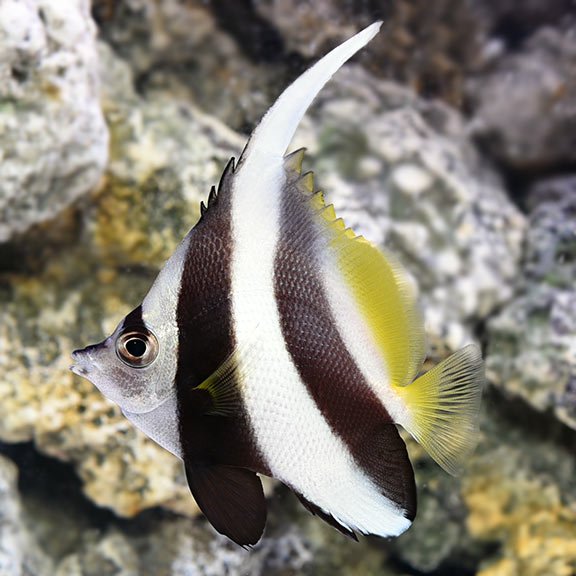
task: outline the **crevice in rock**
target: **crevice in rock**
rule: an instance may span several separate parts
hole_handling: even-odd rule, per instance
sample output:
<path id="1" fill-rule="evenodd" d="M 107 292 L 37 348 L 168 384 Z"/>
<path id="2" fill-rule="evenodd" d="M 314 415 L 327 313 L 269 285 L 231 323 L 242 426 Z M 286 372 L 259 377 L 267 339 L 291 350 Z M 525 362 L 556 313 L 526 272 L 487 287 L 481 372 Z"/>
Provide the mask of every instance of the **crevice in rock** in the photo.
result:
<path id="1" fill-rule="evenodd" d="M 498 419 L 507 427 L 521 431 L 526 440 L 546 441 L 563 448 L 568 452 L 573 452 L 576 445 L 576 431 L 560 421 L 555 416 L 550 410 L 541 412 L 532 407 L 529 403 L 519 397 L 512 397 L 493 386 L 488 386 L 484 394 L 484 404 L 495 412 Z"/>
<path id="2" fill-rule="evenodd" d="M 260 16 L 255 9 L 251 0 L 212 0 L 211 7 L 220 27 L 231 35 L 238 43 L 239 48 L 254 62 L 285 62 L 286 52 L 284 40 L 281 35 L 270 23 Z"/>

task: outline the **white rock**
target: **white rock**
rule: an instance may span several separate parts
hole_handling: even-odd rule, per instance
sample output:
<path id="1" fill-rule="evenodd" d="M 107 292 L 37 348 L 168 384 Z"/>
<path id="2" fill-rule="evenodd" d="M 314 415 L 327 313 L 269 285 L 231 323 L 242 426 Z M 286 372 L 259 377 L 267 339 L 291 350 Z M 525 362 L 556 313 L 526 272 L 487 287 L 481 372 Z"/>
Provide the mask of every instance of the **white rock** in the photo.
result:
<path id="1" fill-rule="evenodd" d="M 5 242 L 15 234 L 23 232 L 36 223 L 52 218 L 61 210 L 97 184 L 107 161 L 108 134 L 100 106 L 95 27 L 90 15 L 90 0 L 1 0 L 0 5 L 0 146 L 2 157 L 0 165 L 0 242 Z"/>

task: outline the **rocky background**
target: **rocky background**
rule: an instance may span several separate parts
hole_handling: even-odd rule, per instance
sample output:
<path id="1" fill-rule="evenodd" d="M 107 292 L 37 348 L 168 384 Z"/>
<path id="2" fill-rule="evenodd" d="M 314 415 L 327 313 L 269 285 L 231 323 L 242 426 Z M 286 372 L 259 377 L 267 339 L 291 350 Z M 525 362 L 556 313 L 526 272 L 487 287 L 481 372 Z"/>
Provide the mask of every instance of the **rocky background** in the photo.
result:
<path id="1" fill-rule="evenodd" d="M 570 0 L 322 0 L 123 0 L 2 0 L 0 10 L 0 576 L 331 574 L 533 576 L 576 575 L 576 5 Z M 283 487 L 270 487 L 270 520 L 264 540 L 250 553 L 228 543 L 197 516 L 179 462 L 138 433 L 89 383 L 68 372 L 70 350 L 102 338 L 143 296 L 162 263 L 199 215 L 199 206 L 230 156 L 238 156 L 253 125 L 290 80 L 326 51 L 376 18 L 385 19 L 384 31 L 326 87 L 300 128 L 294 146 L 308 147 L 307 163 L 350 226 L 394 250 L 419 283 L 432 361 L 473 339 L 484 346 L 489 383 L 484 399 L 480 445 L 463 477 L 449 478 L 413 443 L 409 444 L 419 486 L 420 510 L 413 528 L 399 539 L 349 541 L 308 514 Z"/>

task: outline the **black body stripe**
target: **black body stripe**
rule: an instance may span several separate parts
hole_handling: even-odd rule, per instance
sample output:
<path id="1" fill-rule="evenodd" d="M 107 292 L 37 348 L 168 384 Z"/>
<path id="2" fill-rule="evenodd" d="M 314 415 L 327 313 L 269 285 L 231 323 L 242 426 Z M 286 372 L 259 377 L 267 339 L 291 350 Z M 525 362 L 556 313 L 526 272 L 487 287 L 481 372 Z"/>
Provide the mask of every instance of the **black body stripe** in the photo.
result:
<path id="1" fill-rule="evenodd" d="M 127 315 L 124 319 L 122 329 L 123 332 L 130 330 L 138 331 L 139 330 L 147 332 L 148 330 L 144 323 L 142 316 L 142 305 L 139 305 Z"/>
<path id="2" fill-rule="evenodd" d="M 210 195 L 207 209 L 189 236 L 190 240 L 182 272 L 177 310 L 177 319 L 179 335 L 178 359 L 176 383 L 178 397 L 180 438 L 186 466 L 220 464 L 245 467 L 254 471 L 266 473 L 267 469 L 257 451 L 246 414 L 242 406 L 233 416 L 204 415 L 201 404 L 205 403 L 205 398 L 193 390 L 218 368 L 234 350 L 235 345 L 231 305 L 231 261 L 232 255 L 231 210 L 231 189 L 234 169 L 233 164 L 229 163 L 220 182 L 218 193 Z"/>
<path id="3" fill-rule="evenodd" d="M 414 476 L 405 447 L 388 412 L 372 391 L 350 354 L 337 329 L 320 276 L 319 254 L 322 244 L 307 195 L 290 173 L 283 192 L 280 240 L 275 262 L 275 291 L 285 343 L 295 365 L 310 394 L 334 432 L 344 441 L 355 461 L 380 488 L 383 494 L 401 506 L 409 518 L 414 518 L 416 503 Z"/>

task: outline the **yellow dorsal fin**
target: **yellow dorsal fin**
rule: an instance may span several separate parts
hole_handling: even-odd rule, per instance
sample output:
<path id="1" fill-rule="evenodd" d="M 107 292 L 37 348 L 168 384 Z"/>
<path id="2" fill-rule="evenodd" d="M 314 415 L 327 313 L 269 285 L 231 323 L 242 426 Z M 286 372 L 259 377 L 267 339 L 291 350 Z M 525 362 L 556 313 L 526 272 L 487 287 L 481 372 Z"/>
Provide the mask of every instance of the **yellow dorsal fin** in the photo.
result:
<path id="1" fill-rule="evenodd" d="M 346 227 L 342 219 L 336 217 L 334 209 L 332 204 L 322 210 L 321 217 L 331 234 L 331 245 L 335 252 L 340 270 L 364 318 L 385 361 L 392 383 L 401 386 L 409 384 L 420 370 L 425 356 L 425 346 L 422 322 L 417 309 L 415 290 L 399 262 L 391 254 L 383 252 L 361 236 L 356 236 L 352 230 Z"/>
<path id="2" fill-rule="evenodd" d="M 407 408 L 405 421 L 399 422 L 426 450 L 439 465 L 451 474 L 456 474 L 462 470 L 465 460 L 474 448 L 477 441 L 478 419 L 482 390 L 484 382 L 484 366 L 479 348 L 475 345 L 468 345 L 455 353 L 428 372 L 421 376 L 410 385 L 396 390 L 403 399 Z"/>
<path id="3" fill-rule="evenodd" d="M 306 191 L 311 194 L 314 192 L 314 177 L 313 172 L 309 171 L 302 175 L 300 179 L 300 182 Z"/>
<path id="4" fill-rule="evenodd" d="M 423 327 L 417 308 L 415 291 L 404 270 L 393 256 L 380 250 L 362 237 L 357 235 L 337 216 L 333 204 L 326 205 L 322 191 L 318 191 L 308 195 L 313 190 L 314 180 L 312 172 L 306 172 L 298 181 L 301 192 L 308 200 L 317 220 L 328 236 L 329 244 L 335 255 L 339 269 L 372 333 L 376 344 L 386 364 L 392 383 L 401 386 L 409 384 L 420 371 L 425 355 Z"/>
<path id="5" fill-rule="evenodd" d="M 305 153 L 306 148 L 300 148 L 284 157 L 284 165 L 286 170 L 294 172 L 301 175 L 302 169 L 302 165 Z"/>

